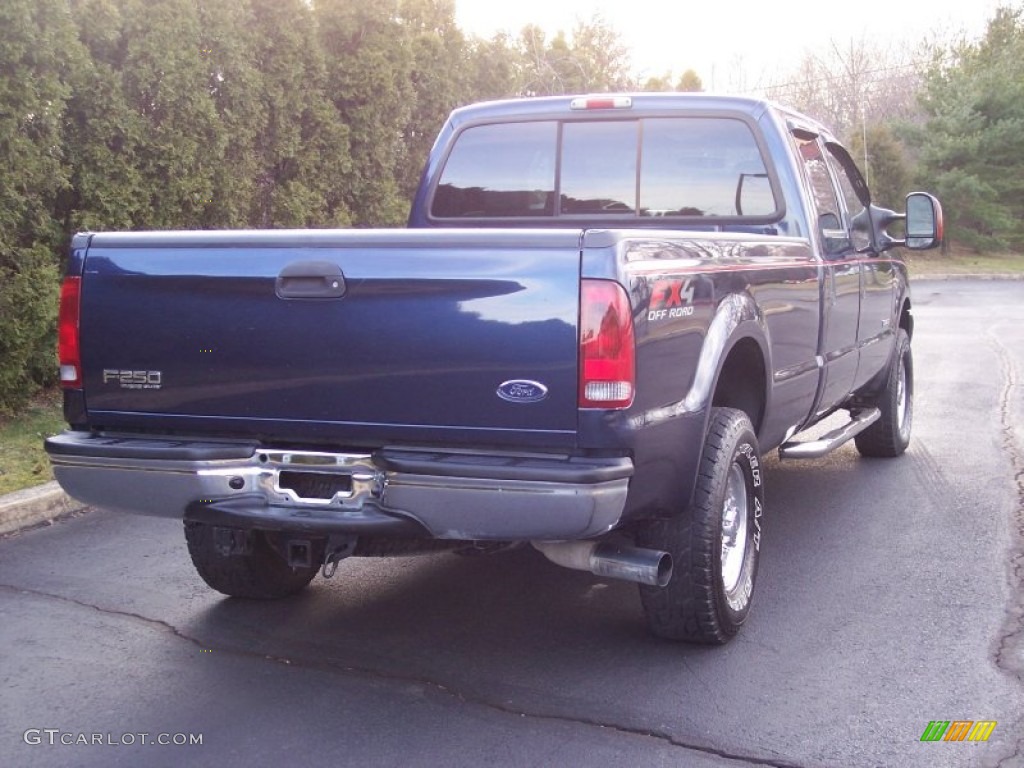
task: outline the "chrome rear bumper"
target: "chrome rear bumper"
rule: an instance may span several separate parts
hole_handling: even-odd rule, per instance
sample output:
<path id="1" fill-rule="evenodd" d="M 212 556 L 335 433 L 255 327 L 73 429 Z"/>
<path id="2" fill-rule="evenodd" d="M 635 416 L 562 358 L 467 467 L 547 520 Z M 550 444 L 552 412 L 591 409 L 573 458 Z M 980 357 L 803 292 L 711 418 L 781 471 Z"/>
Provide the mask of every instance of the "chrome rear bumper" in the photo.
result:
<path id="1" fill-rule="evenodd" d="M 254 528 L 475 540 L 556 540 L 589 538 L 610 531 L 620 522 L 633 469 L 630 459 L 593 459 L 559 456 L 387 449 L 368 454 L 266 449 L 254 444 L 94 434 L 68 431 L 45 442 L 58 481 L 68 494 L 90 505 L 134 513 L 193 519 Z"/>

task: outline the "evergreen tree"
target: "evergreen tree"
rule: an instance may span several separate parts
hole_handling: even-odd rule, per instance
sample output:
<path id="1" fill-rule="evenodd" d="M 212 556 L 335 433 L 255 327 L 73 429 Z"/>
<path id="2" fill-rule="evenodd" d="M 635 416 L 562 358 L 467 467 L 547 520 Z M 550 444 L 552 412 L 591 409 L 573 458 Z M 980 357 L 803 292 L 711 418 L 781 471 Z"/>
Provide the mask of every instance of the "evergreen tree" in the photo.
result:
<path id="1" fill-rule="evenodd" d="M 256 66 L 261 76 L 260 94 L 265 117 L 254 139 L 257 167 L 257 191 L 249 223 L 258 227 L 322 227 L 347 225 L 352 217 L 347 198 L 352 167 L 349 151 L 350 133 L 326 92 L 327 72 L 313 13 L 304 0 L 252 0 L 257 32 L 254 46 Z"/>
<path id="2" fill-rule="evenodd" d="M 943 201 L 951 236 L 979 249 L 1024 247 L 1024 17 L 1024 9 L 1002 9 L 990 20 L 985 36 L 977 43 L 963 43 L 951 52 L 939 52 L 926 78 L 922 102 L 928 120 L 915 139 L 921 149 L 921 184 L 936 191 Z"/>
<path id="3" fill-rule="evenodd" d="M 214 195 L 215 180 L 223 157 L 227 139 L 208 90 L 209 77 L 201 25 L 196 4 L 191 0 L 123 0 L 125 49 L 122 73 L 125 97 L 129 106 L 142 121 L 142 133 L 135 157 L 136 166 L 141 174 L 146 206 L 144 226 L 155 229 L 188 229 L 202 226 Z"/>
<path id="4" fill-rule="evenodd" d="M 79 230 L 128 229 L 145 227 L 149 222 L 148 193 L 137 161 L 144 141 L 144 120 L 125 100 L 123 79 L 125 47 L 121 10 L 112 0 L 74 0 L 71 5 L 72 15 L 86 54 L 81 63 L 70 75 L 71 92 L 64 117 L 67 154 L 71 170 L 72 192 L 67 209 L 62 212 L 66 237 Z"/>
<path id="5" fill-rule="evenodd" d="M 466 57 L 467 79 L 465 103 L 513 97 L 524 94 L 522 54 L 515 44 L 514 40 L 504 33 L 500 33 L 488 40 L 472 39 L 466 42 Z"/>
<path id="6" fill-rule="evenodd" d="M 66 2 L 59 0 L 6 0 L 0 4 L 0 204 L 0 317 L 4 318 L 0 340 L 0 412 L 10 412 L 41 384 L 53 380 L 55 371 L 55 322 L 63 228 L 55 213 L 69 187 L 69 175 L 63 152 L 62 117 L 68 95 L 67 77 L 78 63 L 77 43 Z"/>
<path id="7" fill-rule="evenodd" d="M 257 29 L 256 20 L 249 0 L 199 0 L 198 11 L 200 26 L 199 55 L 204 77 L 204 89 L 213 103 L 218 135 L 222 137 L 221 152 L 212 181 L 211 197 L 202 212 L 201 225 L 207 228 L 236 228 L 252 225 L 250 218 L 256 205 L 260 167 L 256 145 L 257 137 L 267 120 L 266 106 L 262 98 L 262 74 L 256 65 Z"/>
<path id="8" fill-rule="evenodd" d="M 867 126 L 865 131 L 855 132 L 847 146 L 866 177 L 875 204 L 895 210 L 901 210 L 904 206 L 904 198 L 908 191 L 910 174 L 904 155 L 903 147 L 886 125 Z M 866 165 L 864 159 L 866 153 L 867 159 Z M 865 153 L 865 137 L 867 149 Z"/>
<path id="9" fill-rule="evenodd" d="M 344 179 L 341 195 L 356 226 L 401 226 L 407 219 L 409 202 L 402 194 L 398 181 L 406 159 L 405 133 L 409 128 L 415 96 L 412 79 L 413 58 L 409 43 L 409 29 L 401 21 L 398 0 L 323 0 L 314 5 L 323 50 L 327 61 L 327 91 L 342 121 L 350 131 L 351 171 Z"/>
<path id="10" fill-rule="evenodd" d="M 455 5 L 453 0 L 401 0 L 400 18 L 409 42 L 412 57 L 411 80 L 414 101 L 404 135 L 405 151 L 399 174 L 400 194 L 406 201 L 411 200 L 417 188 L 422 170 L 434 140 L 444 121 L 453 108 L 472 99 L 469 94 L 470 84 L 466 63 L 466 41 L 454 22 Z"/>

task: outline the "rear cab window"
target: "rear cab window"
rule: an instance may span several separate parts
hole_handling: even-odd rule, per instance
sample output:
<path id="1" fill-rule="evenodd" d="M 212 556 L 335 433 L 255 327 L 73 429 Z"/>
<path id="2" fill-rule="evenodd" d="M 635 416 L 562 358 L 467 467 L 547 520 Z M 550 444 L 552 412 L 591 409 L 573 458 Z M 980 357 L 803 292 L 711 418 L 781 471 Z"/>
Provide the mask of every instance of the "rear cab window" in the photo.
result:
<path id="1" fill-rule="evenodd" d="M 762 150 L 750 126 L 739 118 L 687 116 L 589 120 L 550 120 L 472 125 L 458 133 L 434 191 L 430 209 L 432 219 L 495 219 L 529 217 L 539 219 L 618 217 L 625 219 L 675 218 L 762 223 L 782 216 L 777 190 Z"/>
<path id="2" fill-rule="evenodd" d="M 445 165 L 442 176 L 434 194 L 431 212 L 435 218 L 477 218 L 551 216 L 554 210 L 557 123 L 549 121 L 540 122 L 495 124 L 468 129 L 461 134 Z"/>

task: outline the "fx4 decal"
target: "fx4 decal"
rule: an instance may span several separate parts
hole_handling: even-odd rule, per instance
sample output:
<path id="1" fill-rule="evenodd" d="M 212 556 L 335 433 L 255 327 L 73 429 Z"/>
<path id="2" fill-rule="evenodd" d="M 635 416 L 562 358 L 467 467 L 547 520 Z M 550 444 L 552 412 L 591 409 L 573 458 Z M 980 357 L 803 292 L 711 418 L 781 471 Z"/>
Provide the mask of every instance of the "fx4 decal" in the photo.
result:
<path id="1" fill-rule="evenodd" d="M 687 317 L 694 314 L 694 297 L 696 282 L 692 277 L 687 279 L 664 279 L 655 281 L 652 286 L 648 314 L 648 321 L 654 321 L 671 318 Z"/>

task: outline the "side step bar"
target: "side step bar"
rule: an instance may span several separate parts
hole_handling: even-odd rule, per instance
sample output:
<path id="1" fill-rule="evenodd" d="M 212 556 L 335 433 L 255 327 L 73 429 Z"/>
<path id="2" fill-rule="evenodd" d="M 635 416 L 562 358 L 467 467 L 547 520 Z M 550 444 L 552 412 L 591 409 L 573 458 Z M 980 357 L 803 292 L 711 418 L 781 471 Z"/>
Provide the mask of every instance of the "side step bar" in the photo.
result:
<path id="1" fill-rule="evenodd" d="M 880 418 L 880 411 L 877 407 L 860 411 L 851 417 L 851 421 L 832 431 L 827 433 L 816 439 L 804 442 L 788 442 L 779 447 L 779 454 L 781 459 L 802 459 L 819 458 L 829 453 L 865 430 Z"/>

